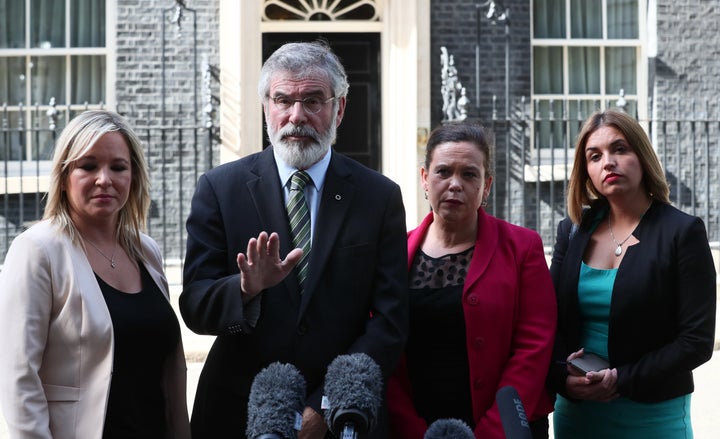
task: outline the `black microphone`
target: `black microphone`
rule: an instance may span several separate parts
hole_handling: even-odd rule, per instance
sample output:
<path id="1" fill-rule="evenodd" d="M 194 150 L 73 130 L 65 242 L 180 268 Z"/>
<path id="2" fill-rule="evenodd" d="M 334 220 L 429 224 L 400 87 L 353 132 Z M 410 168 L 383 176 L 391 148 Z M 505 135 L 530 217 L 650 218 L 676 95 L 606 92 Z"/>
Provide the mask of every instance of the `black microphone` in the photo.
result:
<path id="1" fill-rule="evenodd" d="M 521 400 L 515 388 L 511 386 L 505 386 L 498 390 L 496 394 L 496 400 L 504 431 L 507 439 L 532 439 L 531 431 L 529 427 L 529 422 Z"/>
<path id="2" fill-rule="evenodd" d="M 302 415 L 305 405 L 305 399 L 306 385 L 305 380 L 295 366 L 278 362 L 274 362 L 259 372 L 255 377 L 251 387 L 248 404 L 248 418 L 246 434 L 249 439 L 296 439 L 302 423 Z"/>
<path id="3" fill-rule="evenodd" d="M 356 353 L 347 355 L 341 355 L 334 359 L 328 367 L 325 378 L 324 391 L 329 407 L 325 412 L 325 419 L 332 434 L 342 439 L 356 439 L 369 433 L 375 427 L 379 405 L 381 404 L 383 379 L 380 368 L 371 357 L 363 353 Z"/>
<path id="4" fill-rule="evenodd" d="M 474 433 L 466 423 L 458 419 L 447 418 L 449 419 L 439 419 L 433 422 L 429 427 L 424 436 L 424 439 L 475 439 Z"/>

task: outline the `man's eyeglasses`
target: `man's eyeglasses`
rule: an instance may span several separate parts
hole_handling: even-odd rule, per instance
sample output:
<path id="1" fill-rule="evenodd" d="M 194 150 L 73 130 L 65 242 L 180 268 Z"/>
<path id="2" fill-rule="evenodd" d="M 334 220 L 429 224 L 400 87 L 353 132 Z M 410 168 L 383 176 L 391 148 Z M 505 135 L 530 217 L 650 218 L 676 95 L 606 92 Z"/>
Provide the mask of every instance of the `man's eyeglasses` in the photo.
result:
<path id="1" fill-rule="evenodd" d="M 279 96 L 272 97 L 268 96 L 269 99 L 273 101 L 276 107 L 281 111 L 285 112 L 290 110 L 296 102 L 300 102 L 306 113 L 315 114 L 321 111 L 324 105 L 337 98 L 334 96 L 327 99 L 323 99 L 319 97 L 308 97 L 301 99 L 293 99 L 284 95 L 277 95 Z"/>

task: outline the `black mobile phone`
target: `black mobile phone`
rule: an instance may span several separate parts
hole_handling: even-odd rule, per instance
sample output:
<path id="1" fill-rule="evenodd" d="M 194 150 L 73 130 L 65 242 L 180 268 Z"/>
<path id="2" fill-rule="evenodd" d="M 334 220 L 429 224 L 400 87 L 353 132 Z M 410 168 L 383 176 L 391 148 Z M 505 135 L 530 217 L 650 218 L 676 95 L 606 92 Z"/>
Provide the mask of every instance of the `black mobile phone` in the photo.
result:
<path id="1" fill-rule="evenodd" d="M 598 371 L 609 368 L 610 366 L 609 362 L 603 358 L 591 352 L 587 352 L 581 357 L 575 358 L 567 362 L 580 373 L 585 374 L 591 371 Z"/>

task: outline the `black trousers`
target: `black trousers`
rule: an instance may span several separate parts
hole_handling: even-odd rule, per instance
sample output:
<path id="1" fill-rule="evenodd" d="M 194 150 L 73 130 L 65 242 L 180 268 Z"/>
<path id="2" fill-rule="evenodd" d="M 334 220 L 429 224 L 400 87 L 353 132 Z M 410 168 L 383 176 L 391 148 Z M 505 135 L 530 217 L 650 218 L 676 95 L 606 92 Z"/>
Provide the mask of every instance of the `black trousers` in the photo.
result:
<path id="1" fill-rule="evenodd" d="M 547 416 L 546 416 L 530 422 L 530 428 L 532 435 L 533 439 L 549 439 L 549 421 Z"/>

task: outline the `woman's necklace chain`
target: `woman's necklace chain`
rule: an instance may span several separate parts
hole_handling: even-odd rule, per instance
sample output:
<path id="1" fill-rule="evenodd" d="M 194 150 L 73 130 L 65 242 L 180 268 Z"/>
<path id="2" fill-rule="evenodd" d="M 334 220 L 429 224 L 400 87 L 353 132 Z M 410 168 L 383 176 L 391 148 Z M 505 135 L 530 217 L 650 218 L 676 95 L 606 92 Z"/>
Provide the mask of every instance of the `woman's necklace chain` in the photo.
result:
<path id="1" fill-rule="evenodd" d="M 622 247 L 628 240 L 632 236 L 632 232 L 625 238 L 620 242 L 617 241 L 613 232 L 612 227 L 612 219 L 608 215 L 608 226 L 612 241 L 616 246 L 614 253 L 616 257 L 620 257 L 623 251 Z M 643 213 L 640 218 L 647 212 L 652 204 L 652 198 L 650 203 Z"/>
<path id="2" fill-rule="evenodd" d="M 622 245 L 632 236 L 632 232 L 624 239 L 620 242 L 617 241 L 612 230 L 612 226 L 611 224 L 612 222 L 609 218 L 608 223 L 608 225 L 610 233 L 612 240 L 616 246 L 616 247 L 614 251 L 615 256 L 617 257 L 621 256 L 622 252 Z"/>
<path id="3" fill-rule="evenodd" d="M 115 248 L 114 246 L 113 251 L 110 257 L 108 257 L 105 253 L 100 250 L 100 248 L 87 238 L 83 237 L 83 239 L 93 246 L 104 258 L 110 262 L 110 265 L 112 269 L 116 269 L 116 262 L 114 259 L 115 254 L 117 247 L 117 241 L 115 244 Z"/>

